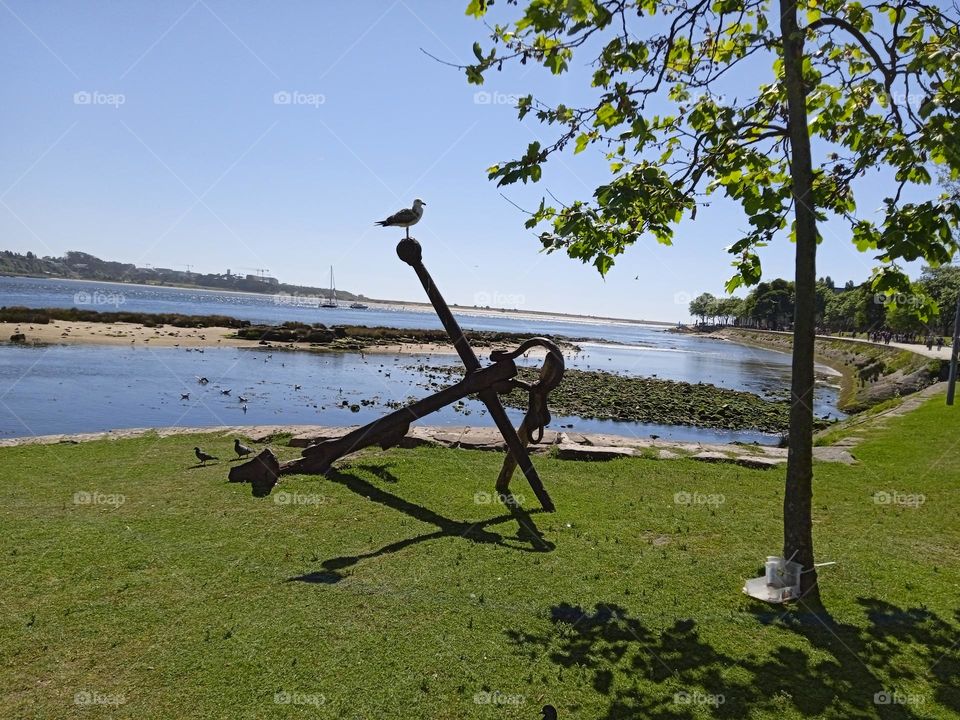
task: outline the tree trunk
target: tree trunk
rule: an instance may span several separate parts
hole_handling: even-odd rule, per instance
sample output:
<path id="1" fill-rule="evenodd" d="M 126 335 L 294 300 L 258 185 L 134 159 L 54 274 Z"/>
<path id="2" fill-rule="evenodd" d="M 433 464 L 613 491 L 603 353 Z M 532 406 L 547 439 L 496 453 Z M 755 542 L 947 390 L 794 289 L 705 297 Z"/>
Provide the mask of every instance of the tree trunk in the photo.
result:
<path id="1" fill-rule="evenodd" d="M 814 360 L 817 233 L 813 194 L 813 167 L 807 115 L 807 97 L 802 75 L 804 36 L 797 22 L 797 0 L 780 0 L 781 32 L 790 142 L 796 241 L 794 334 L 793 343 L 790 420 L 787 474 L 784 498 L 784 557 L 802 565 L 805 571 L 802 576 L 801 591 L 805 598 L 818 599 L 812 535 L 812 478 Z"/>

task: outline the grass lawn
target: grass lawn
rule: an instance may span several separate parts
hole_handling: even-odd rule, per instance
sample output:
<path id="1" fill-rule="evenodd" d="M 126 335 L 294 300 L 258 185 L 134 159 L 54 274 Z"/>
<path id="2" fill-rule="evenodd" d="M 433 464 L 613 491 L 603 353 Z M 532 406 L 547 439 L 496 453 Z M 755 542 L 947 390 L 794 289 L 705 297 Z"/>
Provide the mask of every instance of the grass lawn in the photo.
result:
<path id="1" fill-rule="evenodd" d="M 495 453 L 426 449 L 368 453 L 342 464 L 335 478 L 290 477 L 268 499 L 252 499 L 248 487 L 225 483 L 232 440 L 213 435 L 0 449 L 0 718 L 128 717 L 133 718 L 537 718 L 544 702 L 557 706 L 560 718 L 870 718 L 946 718 L 960 715 L 960 412 L 937 397 L 909 415 L 891 420 L 854 450 L 860 465 L 816 465 L 815 534 L 818 558 L 839 564 L 820 570 L 825 612 L 762 605 L 740 594 L 744 579 L 759 574 L 764 556 L 780 552 L 783 469 L 764 471 L 684 460 L 626 459 L 601 464 L 535 459 L 559 509 L 555 514 L 540 513 L 522 479 L 513 481 L 530 514 L 487 501 L 502 458 Z M 225 461 L 197 468 L 191 450 L 198 443 Z"/>

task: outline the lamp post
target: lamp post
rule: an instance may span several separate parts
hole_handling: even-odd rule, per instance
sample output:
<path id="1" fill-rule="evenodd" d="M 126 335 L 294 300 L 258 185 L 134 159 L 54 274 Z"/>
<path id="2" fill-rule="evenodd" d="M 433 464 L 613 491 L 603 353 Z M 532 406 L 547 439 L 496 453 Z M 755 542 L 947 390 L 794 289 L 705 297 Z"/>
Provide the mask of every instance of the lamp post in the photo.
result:
<path id="1" fill-rule="evenodd" d="M 960 294 L 958 294 L 956 314 L 954 324 L 954 330 L 950 366 L 946 405 L 951 406 L 954 404 L 955 391 L 958 373 L 958 360 L 960 360 Z"/>

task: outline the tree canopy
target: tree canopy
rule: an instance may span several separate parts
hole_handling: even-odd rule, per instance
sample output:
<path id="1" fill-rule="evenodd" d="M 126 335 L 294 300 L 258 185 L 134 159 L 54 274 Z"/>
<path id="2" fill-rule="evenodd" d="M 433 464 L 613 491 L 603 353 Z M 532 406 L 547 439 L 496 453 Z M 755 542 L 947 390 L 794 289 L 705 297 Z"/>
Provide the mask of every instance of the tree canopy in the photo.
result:
<path id="1" fill-rule="evenodd" d="M 717 193 L 741 205 L 750 227 L 729 243 L 736 271 L 728 287 L 757 283 L 762 275 L 758 250 L 782 232 L 793 233 L 789 217 L 793 207 L 782 42 L 771 21 L 777 10 L 766 0 L 704 0 L 678 3 L 653 0 L 532 0 L 512 22 L 492 25 L 492 48 L 474 47 L 476 62 L 465 68 L 469 82 L 482 83 L 488 71 L 510 61 L 539 63 L 555 74 L 567 72 L 577 52 L 589 53 L 594 101 L 585 105 L 547 104 L 530 94 L 519 101 L 519 117 L 531 114 L 557 131 L 552 143 L 531 142 L 519 158 L 492 165 L 488 174 L 501 185 L 540 180 L 543 164 L 556 153 L 600 147 L 609 161 L 612 179 L 596 188 L 591 199 L 576 199 L 558 208 L 543 201 L 526 224 L 532 228 L 547 221 L 552 228 L 540 236 L 546 251 L 562 250 L 606 273 L 619 255 L 645 235 L 670 245 L 679 220 L 696 216 L 698 206 Z M 837 0 L 807 0 L 798 4 L 805 16 L 803 78 L 806 85 L 810 132 L 822 161 L 816 169 L 811 202 L 818 220 L 841 218 L 848 222 L 851 240 L 859 250 L 876 253 L 876 290 L 906 292 L 910 285 L 899 264 L 921 258 L 934 265 L 949 262 L 958 247 L 953 231 L 960 223 L 960 203 L 931 184 L 935 167 L 954 180 L 960 176 L 960 42 L 956 19 L 935 5 L 906 0 L 866 3 Z M 857 205 L 858 181 L 873 180 L 877 166 L 889 167 L 892 181 L 879 217 Z M 719 90 L 735 76 L 758 78 L 754 83 L 737 82 L 742 93 L 732 96 Z M 493 2 L 470 1 L 467 14 L 483 16 Z"/>

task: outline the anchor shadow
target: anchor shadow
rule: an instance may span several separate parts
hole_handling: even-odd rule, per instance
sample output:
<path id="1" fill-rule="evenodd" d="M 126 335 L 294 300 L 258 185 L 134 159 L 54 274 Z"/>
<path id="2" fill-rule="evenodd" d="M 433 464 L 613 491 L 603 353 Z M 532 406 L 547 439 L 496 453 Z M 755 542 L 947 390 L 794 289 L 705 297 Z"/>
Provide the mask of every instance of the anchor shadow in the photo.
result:
<path id="1" fill-rule="evenodd" d="M 396 553 L 410 546 L 447 537 L 459 537 L 473 542 L 502 546 L 522 552 L 552 552 L 555 548 L 555 544 L 546 539 L 534 522 L 533 515 L 543 512 L 539 509 L 525 510 L 511 493 L 504 494 L 502 499 L 508 512 L 492 518 L 474 521 L 454 520 L 390 492 L 344 469 L 333 469 L 326 475 L 326 479 L 339 484 L 358 495 L 404 514 L 418 521 L 436 526 L 437 530 L 393 542 L 373 551 L 356 555 L 346 555 L 328 559 L 322 563 L 322 570 L 288 578 L 286 582 L 302 582 L 314 584 L 334 584 L 343 578 L 341 571 L 362 561 Z M 517 522 L 517 531 L 513 538 L 494 531 L 489 528 L 511 521 Z M 394 476 L 384 469 L 374 470 L 368 465 L 357 465 L 355 469 L 363 469 L 381 478 Z"/>

